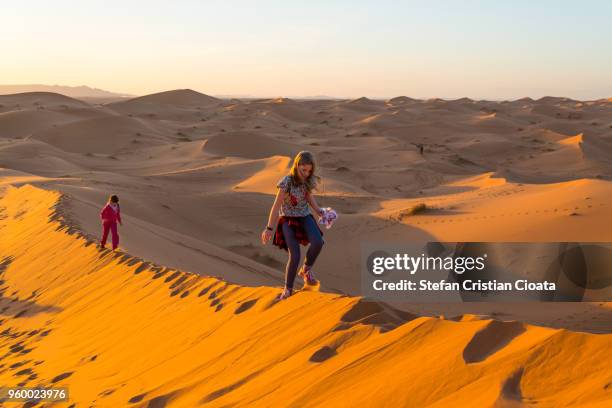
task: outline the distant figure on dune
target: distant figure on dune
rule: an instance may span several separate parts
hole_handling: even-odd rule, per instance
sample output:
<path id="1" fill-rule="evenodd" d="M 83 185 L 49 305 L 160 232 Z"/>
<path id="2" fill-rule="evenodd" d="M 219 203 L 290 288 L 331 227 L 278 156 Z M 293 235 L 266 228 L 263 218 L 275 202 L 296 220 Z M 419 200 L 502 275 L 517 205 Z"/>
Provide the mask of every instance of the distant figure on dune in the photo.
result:
<path id="1" fill-rule="evenodd" d="M 119 202 L 119 198 L 115 195 L 111 195 L 107 203 L 100 212 L 100 216 L 102 221 L 103 231 L 102 239 L 100 244 L 100 248 L 104 249 L 108 238 L 109 230 L 112 234 L 112 247 L 114 251 L 117 248 L 119 243 L 119 238 L 117 226 L 117 223 L 122 224 Z"/>
<path id="2" fill-rule="evenodd" d="M 298 273 L 308 285 L 314 285 L 318 283 L 313 274 L 312 268 L 324 244 L 323 234 L 311 212 L 309 206 L 320 216 L 326 215 L 329 209 L 323 209 L 319 207 L 312 193 L 320 179 L 316 174 L 316 167 L 313 153 L 306 151 L 300 151 L 295 158 L 289 174 L 282 178 L 277 185 L 278 191 L 269 215 L 268 223 L 261 236 L 263 245 L 273 238 L 273 244 L 289 252 L 289 257 L 285 271 L 285 288 L 277 299 L 282 300 L 292 295 L 294 282 L 300 259 L 300 244 L 305 245 L 310 244 L 306 256 L 304 264 Z"/>

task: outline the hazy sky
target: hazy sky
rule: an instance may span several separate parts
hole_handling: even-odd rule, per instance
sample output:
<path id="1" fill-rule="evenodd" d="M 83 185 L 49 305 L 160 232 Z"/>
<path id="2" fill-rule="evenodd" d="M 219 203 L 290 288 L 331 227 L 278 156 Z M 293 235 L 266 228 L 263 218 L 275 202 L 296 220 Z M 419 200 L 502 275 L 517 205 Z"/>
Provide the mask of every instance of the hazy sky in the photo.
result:
<path id="1" fill-rule="evenodd" d="M 551 95 L 586 99 L 612 96 L 612 1 L 435 1 L 315 1 L 179 1 L 13 1 L 3 2 L 0 14 L 0 84 L 35 83 L 90 86 L 118 92 L 141 94 L 180 88 L 190 88 L 209 94 L 268 96 L 309 96 L 313 95 L 387 97 L 402 95 L 417 97 L 463 97 L 498 99 Z"/>

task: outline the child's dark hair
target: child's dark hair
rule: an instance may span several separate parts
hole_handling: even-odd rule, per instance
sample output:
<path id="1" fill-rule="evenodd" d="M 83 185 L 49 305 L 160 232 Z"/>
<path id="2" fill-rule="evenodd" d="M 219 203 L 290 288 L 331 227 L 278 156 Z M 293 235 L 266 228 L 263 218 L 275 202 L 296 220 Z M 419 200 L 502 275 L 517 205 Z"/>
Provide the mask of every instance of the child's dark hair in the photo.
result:
<path id="1" fill-rule="evenodd" d="M 119 201 L 119 199 L 117 195 L 112 195 L 110 196 L 108 201 L 112 203 L 118 203 Z"/>

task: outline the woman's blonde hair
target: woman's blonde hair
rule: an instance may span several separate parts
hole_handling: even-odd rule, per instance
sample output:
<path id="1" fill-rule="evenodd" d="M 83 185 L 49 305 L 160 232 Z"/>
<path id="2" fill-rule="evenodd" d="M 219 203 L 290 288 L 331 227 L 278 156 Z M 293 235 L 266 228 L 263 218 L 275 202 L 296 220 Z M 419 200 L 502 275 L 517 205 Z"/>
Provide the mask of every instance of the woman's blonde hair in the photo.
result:
<path id="1" fill-rule="evenodd" d="M 310 151 L 300 151 L 295 157 L 292 166 L 290 170 L 290 174 L 294 185 L 298 185 L 300 182 L 298 174 L 298 166 L 301 164 L 308 164 L 312 165 L 312 170 L 310 176 L 306 179 L 304 183 L 309 191 L 311 191 L 317 187 L 317 183 L 320 181 L 320 177 L 316 173 L 316 164 L 314 156 Z"/>

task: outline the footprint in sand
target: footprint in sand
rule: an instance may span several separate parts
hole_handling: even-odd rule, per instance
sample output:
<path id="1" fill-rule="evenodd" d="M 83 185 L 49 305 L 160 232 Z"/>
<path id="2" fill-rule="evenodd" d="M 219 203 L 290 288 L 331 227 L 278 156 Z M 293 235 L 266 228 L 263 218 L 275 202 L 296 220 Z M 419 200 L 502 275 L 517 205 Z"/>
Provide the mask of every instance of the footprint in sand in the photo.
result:
<path id="1" fill-rule="evenodd" d="M 173 280 L 181 274 L 181 272 L 177 271 L 175 271 L 172 275 L 168 276 L 164 281 L 165 283 L 169 282 Z"/>
<path id="2" fill-rule="evenodd" d="M 51 383 L 54 384 L 58 382 L 71 376 L 74 372 L 66 372 L 54 377 L 51 381 Z"/>
<path id="3" fill-rule="evenodd" d="M 314 362 L 319 363 L 323 362 L 337 355 L 337 351 L 334 349 L 328 346 L 323 346 L 314 353 L 313 353 L 309 359 L 310 362 Z"/>
<path id="4" fill-rule="evenodd" d="M 128 403 L 133 404 L 137 403 L 143 400 L 146 395 L 146 393 L 142 393 L 144 394 L 137 395 L 133 397 L 128 400 Z"/>
<path id="5" fill-rule="evenodd" d="M 209 286 L 204 288 L 198 293 L 198 295 L 196 296 L 201 297 L 207 293 L 211 288 L 213 286 Z"/>
<path id="6" fill-rule="evenodd" d="M 27 368 L 19 371 L 13 374 L 14 376 L 18 376 L 29 375 L 33 373 L 32 369 L 31 368 Z"/>
<path id="7" fill-rule="evenodd" d="M 254 306 L 258 300 L 259 299 L 253 299 L 242 303 L 238 306 L 234 312 L 234 314 L 240 314 L 248 310 Z"/>

